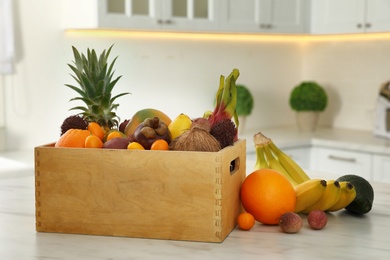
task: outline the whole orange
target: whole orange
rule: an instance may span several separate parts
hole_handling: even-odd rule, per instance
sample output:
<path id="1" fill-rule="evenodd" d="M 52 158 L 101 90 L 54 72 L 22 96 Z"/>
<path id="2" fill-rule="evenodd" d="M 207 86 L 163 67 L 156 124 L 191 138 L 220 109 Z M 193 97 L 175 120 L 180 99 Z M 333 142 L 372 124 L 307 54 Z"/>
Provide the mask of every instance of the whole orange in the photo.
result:
<path id="1" fill-rule="evenodd" d="M 84 148 L 85 146 L 85 141 L 87 137 L 91 135 L 91 133 L 89 130 L 73 129 L 69 129 L 58 139 L 55 145 L 55 147 L 73 147 Z"/>
<path id="2" fill-rule="evenodd" d="M 246 211 L 253 215 L 256 220 L 264 224 L 274 225 L 278 224 L 281 216 L 282 215 L 287 212 L 294 211 L 296 202 L 296 195 L 293 186 L 287 178 L 275 170 L 267 169 L 261 169 L 253 172 L 246 177 L 242 185 L 240 193 L 242 205 Z"/>

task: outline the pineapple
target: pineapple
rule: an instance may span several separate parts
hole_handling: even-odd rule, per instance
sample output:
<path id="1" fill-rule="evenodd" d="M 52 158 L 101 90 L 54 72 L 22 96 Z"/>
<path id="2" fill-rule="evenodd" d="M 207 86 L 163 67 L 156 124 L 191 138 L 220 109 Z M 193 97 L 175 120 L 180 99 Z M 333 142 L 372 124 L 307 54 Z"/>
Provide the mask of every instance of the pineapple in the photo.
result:
<path id="1" fill-rule="evenodd" d="M 121 76 L 118 77 L 113 80 L 112 78 L 114 73 L 113 68 L 116 58 L 109 64 L 107 62 L 112 46 L 106 51 L 105 49 L 98 58 L 94 49 L 87 49 L 87 56 L 81 53 L 73 46 L 72 46 L 74 57 L 74 65 L 69 64 L 67 65 L 71 68 L 75 75 L 71 75 L 77 82 L 79 87 L 67 84 L 64 85 L 77 92 L 80 96 L 71 99 L 70 101 L 79 100 L 84 102 L 86 106 L 77 106 L 70 109 L 71 110 L 83 110 L 80 114 L 83 118 L 89 122 L 96 122 L 107 131 L 114 127 L 118 127 L 119 122 L 119 118 L 114 111 L 120 105 L 113 102 L 119 97 L 130 93 L 122 93 L 112 97 L 111 92 Z"/>

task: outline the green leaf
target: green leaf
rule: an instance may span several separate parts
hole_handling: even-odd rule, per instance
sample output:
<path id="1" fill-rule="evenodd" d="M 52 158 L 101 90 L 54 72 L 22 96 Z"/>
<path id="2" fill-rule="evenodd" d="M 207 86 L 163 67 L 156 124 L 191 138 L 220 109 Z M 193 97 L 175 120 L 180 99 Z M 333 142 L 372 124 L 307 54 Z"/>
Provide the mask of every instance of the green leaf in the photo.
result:
<path id="1" fill-rule="evenodd" d="M 87 97 L 85 92 L 82 90 L 76 87 L 71 85 L 66 84 L 64 85 L 72 89 L 78 93 L 79 93 L 79 95 L 83 97 Z"/>

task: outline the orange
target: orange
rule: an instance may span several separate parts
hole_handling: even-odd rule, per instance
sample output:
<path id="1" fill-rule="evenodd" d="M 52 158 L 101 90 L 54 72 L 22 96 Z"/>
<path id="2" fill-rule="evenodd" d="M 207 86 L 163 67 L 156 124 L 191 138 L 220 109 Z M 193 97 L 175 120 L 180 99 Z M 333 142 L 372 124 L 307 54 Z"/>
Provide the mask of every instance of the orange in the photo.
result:
<path id="1" fill-rule="evenodd" d="M 261 169 L 253 172 L 247 176 L 242 184 L 241 190 L 240 192 L 242 204 L 245 210 L 253 215 L 256 220 L 264 224 L 274 225 L 278 224 L 281 216 L 282 215 L 287 212 L 294 211 L 296 202 L 296 196 L 294 188 L 288 179 L 277 171 L 269 169 Z"/>
<path id="2" fill-rule="evenodd" d="M 237 222 L 240 229 L 245 230 L 249 230 L 253 227 L 255 223 L 255 219 L 254 219 L 253 215 L 247 212 L 242 212 L 238 217 Z"/>
<path id="3" fill-rule="evenodd" d="M 145 149 L 140 143 L 136 142 L 130 142 L 128 146 L 127 145 L 127 149 L 136 150 L 145 150 Z"/>
<path id="4" fill-rule="evenodd" d="M 169 145 L 168 142 L 162 139 L 157 139 L 159 140 L 154 141 L 151 146 L 150 149 L 151 150 L 167 150 L 169 149 Z"/>
<path id="5" fill-rule="evenodd" d="M 105 135 L 105 132 L 101 126 L 98 123 L 94 122 L 90 122 L 87 129 L 94 135 L 97 136 L 100 140 L 104 140 L 103 139 Z"/>
<path id="6" fill-rule="evenodd" d="M 115 138 L 122 138 L 123 136 L 123 134 L 119 131 L 114 131 L 110 132 L 107 136 L 106 141 L 108 141 Z"/>
<path id="7" fill-rule="evenodd" d="M 57 141 L 54 147 L 77 147 L 81 148 L 85 147 L 85 141 L 87 137 L 91 135 L 91 133 L 89 130 L 73 129 L 68 129 Z"/>
<path id="8" fill-rule="evenodd" d="M 88 148 L 101 148 L 103 147 L 103 143 L 101 139 L 97 136 L 92 134 L 86 138 L 85 141 L 85 147 Z"/>

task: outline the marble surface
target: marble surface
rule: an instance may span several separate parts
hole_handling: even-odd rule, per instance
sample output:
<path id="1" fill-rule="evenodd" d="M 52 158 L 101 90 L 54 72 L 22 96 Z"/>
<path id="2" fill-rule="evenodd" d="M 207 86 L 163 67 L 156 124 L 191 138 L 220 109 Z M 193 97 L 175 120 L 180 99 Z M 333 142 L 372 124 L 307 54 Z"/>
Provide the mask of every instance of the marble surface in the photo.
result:
<path id="1" fill-rule="evenodd" d="M 31 153 L 26 153 L 12 153 L 0 154 L 0 158 L 10 160 L 17 165 L 13 168 L 0 169 L 0 259 L 24 260 L 35 259 L 132 259 L 264 259 L 390 259 L 390 184 L 372 183 L 375 191 L 375 199 L 372 211 L 361 217 L 353 216 L 344 211 L 328 214 L 328 223 L 324 230 L 317 231 L 310 229 L 304 216 L 304 226 L 298 234 L 286 234 L 281 232 L 278 226 L 268 226 L 257 223 L 251 231 L 243 231 L 235 228 L 223 243 L 209 243 L 130 238 L 44 233 L 35 232 L 35 206 L 34 173 Z M 314 177 L 315 173 L 310 174 Z"/>
<path id="2" fill-rule="evenodd" d="M 251 129 L 244 132 L 240 137 L 247 140 L 247 152 L 254 152 L 253 135 L 258 132 L 262 133 L 273 140 L 280 148 L 311 146 L 317 146 L 333 148 L 338 148 L 353 151 L 361 151 L 376 154 L 390 155 L 390 139 L 375 136 L 372 132 L 359 130 L 326 128 L 319 128 L 313 132 L 305 132 L 299 131 L 295 126 L 287 126 L 283 127 L 258 129 Z"/>

